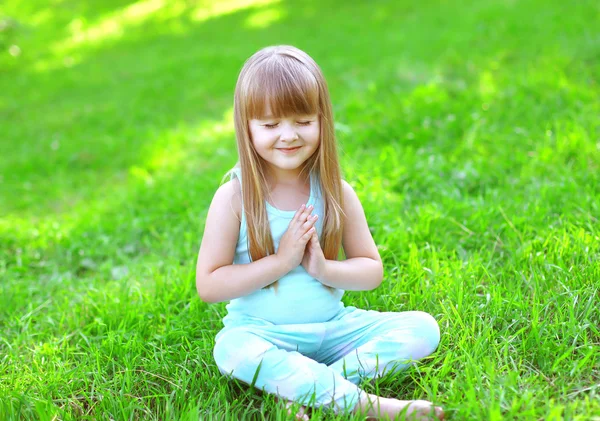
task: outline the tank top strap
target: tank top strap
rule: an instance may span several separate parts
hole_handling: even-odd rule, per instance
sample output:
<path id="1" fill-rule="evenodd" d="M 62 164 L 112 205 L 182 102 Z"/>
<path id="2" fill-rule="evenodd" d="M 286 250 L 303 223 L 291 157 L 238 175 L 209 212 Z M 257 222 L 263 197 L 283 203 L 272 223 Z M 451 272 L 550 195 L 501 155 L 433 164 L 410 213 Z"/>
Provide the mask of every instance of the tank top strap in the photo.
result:
<path id="1" fill-rule="evenodd" d="M 321 194 L 320 183 L 318 178 L 315 173 L 311 172 L 310 175 L 310 194 L 309 201 L 312 203 L 316 203 L 320 198 L 321 200 Z"/>

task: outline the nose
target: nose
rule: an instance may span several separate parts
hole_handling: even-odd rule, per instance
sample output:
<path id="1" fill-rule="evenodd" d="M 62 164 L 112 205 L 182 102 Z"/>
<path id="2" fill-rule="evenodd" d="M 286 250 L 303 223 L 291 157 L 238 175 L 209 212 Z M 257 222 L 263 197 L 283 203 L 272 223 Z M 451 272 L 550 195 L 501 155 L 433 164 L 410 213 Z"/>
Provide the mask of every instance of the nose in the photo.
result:
<path id="1" fill-rule="evenodd" d="M 280 137 L 282 141 L 291 142 L 298 139 L 298 135 L 294 127 L 290 124 L 286 122 L 282 124 Z"/>

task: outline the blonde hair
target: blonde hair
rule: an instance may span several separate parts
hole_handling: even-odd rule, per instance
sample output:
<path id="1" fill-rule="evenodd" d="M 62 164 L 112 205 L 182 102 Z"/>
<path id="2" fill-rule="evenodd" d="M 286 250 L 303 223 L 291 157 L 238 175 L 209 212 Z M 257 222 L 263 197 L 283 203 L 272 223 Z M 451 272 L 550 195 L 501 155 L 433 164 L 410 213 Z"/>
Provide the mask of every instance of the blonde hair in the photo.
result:
<path id="1" fill-rule="evenodd" d="M 301 176 L 308 180 L 312 171 L 318 176 L 324 201 L 324 218 L 321 245 L 326 259 L 337 260 L 341 248 L 343 224 L 343 205 L 341 173 L 338 159 L 331 102 L 326 82 L 318 65 L 308 54 L 292 46 L 281 45 L 263 48 L 249 58 L 241 70 L 236 86 L 234 98 L 234 119 L 239 161 L 229 174 L 236 168 L 240 168 L 243 182 L 242 196 L 247 224 L 249 254 L 253 262 L 275 253 L 265 203 L 270 194 L 265 175 L 266 164 L 253 147 L 249 126 L 250 119 L 263 117 L 267 103 L 273 116 L 277 118 L 293 115 L 318 114 L 320 125 L 320 141 L 317 150 L 301 167 Z M 269 286 L 277 287 L 277 280 Z"/>

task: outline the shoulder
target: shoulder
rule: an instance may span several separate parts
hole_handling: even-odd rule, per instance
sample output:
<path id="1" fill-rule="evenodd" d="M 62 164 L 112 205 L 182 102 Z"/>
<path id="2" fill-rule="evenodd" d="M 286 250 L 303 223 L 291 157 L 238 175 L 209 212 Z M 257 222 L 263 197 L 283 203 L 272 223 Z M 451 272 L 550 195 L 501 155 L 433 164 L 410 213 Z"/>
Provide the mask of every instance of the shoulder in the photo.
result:
<path id="1" fill-rule="evenodd" d="M 214 203 L 218 204 L 221 209 L 228 208 L 232 210 L 237 219 L 241 221 L 242 205 L 242 199 L 241 186 L 239 180 L 236 178 L 231 179 L 233 180 L 228 181 L 220 186 L 215 193 L 213 200 Z"/>
<path id="2" fill-rule="evenodd" d="M 342 185 L 343 193 L 346 194 L 349 192 L 354 192 L 354 190 L 352 186 L 346 180 L 342 179 Z"/>
<path id="3" fill-rule="evenodd" d="M 358 219 L 362 219 L 366 216 L 361 202 L 355 190 L 350 183 L 342 179 L 342 187 L 343 201 L 342 206 L 344 214 L 344 219 L 348 222 L 354 223 Z"/>
<path id="4" fill-rule="evenodd" d="M 342 179 L 342 190 L 344 205 L 344 209 L 349 208 L 356 207 L 357 205 L 363 207 L 360 205 L 360 201 L 353 187 L 347 181 Z"/>

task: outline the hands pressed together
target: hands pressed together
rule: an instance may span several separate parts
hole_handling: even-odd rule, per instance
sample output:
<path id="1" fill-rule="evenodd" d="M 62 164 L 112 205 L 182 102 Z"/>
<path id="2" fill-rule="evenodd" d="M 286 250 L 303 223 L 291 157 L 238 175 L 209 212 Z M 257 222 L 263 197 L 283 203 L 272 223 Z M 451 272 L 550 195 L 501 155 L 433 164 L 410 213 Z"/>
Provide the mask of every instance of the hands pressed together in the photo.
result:
<path id="1" fill-rule="evenodd" d="M 324 275 L 326 260 L 320 245 L 315 225 L 318 215 L 310 215 L 313 209 L 312 205 L 308 206 L 302 205 L 300 209 L 297 211 L 289 225 L 287 230 L 281 238 L 278 250 L 276 254 L 284 265 L 291 270 L 301 264 L 305 269 L 309 275 L 318 280 Z"/>

